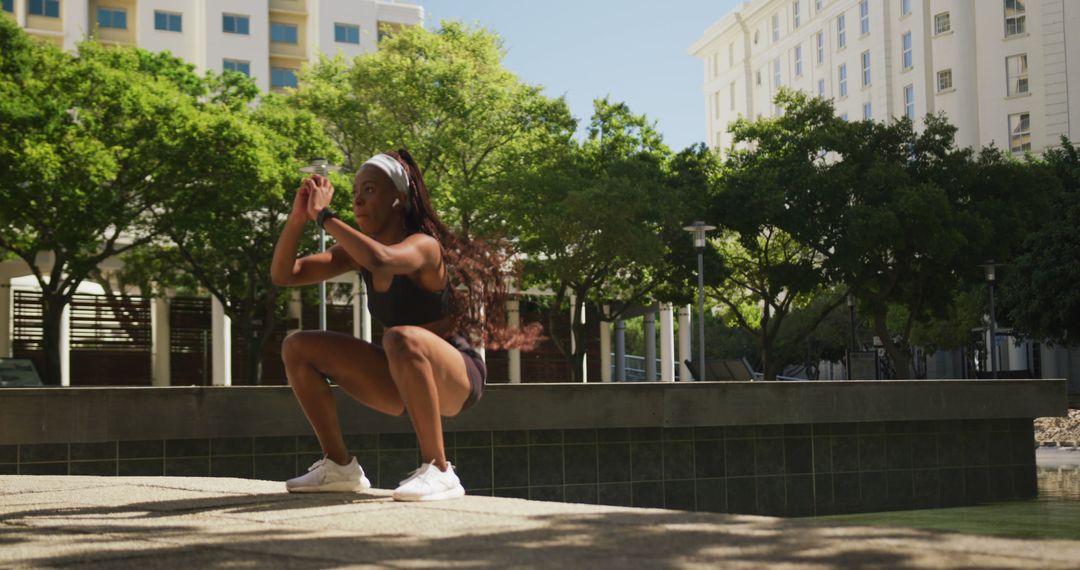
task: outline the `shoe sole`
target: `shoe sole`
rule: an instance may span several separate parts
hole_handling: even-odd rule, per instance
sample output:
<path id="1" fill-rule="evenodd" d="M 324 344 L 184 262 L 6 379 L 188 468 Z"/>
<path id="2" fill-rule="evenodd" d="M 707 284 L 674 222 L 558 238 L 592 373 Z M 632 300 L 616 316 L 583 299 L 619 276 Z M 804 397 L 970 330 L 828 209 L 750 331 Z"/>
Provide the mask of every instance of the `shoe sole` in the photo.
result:
<path id="1" fill-rule="evenodd" d="M 318 486 L 287 487 L 287 491 L 291 493 L 307 493 L 330 492 L 357 492 L 364 491 L 371 488 L 371 484 L 368 481 L 364 480 L 359 482 L 349 481 L 336 482 Z"/>
<path id="2" fill-rule="evenodd" d="M 395 501 L 410 502 L 420 502 L 446 500 L 460 497 L 465 495 L 465 489 L 459 485 L 456 487 L 442 492 L 429 495 L 415 496 L 407 496 L 394 494 L 393 498 Z"/>

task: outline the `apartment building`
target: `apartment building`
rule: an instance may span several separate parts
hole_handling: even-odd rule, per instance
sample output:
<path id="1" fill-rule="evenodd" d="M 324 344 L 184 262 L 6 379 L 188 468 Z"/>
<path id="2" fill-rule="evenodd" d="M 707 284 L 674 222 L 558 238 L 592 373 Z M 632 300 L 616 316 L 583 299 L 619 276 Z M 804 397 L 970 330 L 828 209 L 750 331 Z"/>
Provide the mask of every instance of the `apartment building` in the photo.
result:
<path id="1" fill-rule="evenodd" d="M 2 0 L 2 11 L 29 33 L 69 50 L 90 35 L 107 44 L 134 45 L 153 51 L 167 50 L 194 64 L 200 72 L 230 69 L 252 76 L 262 90 L 279 90 L 296 85 L 296 74 L 303 63 L 316 61 L 319 53 L 352 57 L 375 50 L 378 41 L 383 35 L 403 26 L 423 25 L 424 9 L 417 5 L 381 0 Z"/>
<path id="2" fill-rule="evenodd" d="M 885 120 L 906 115 L 918 121 L 927 113 L 943 112 L 958 129 L 957 145 L 979 147 L 991 144 L 1017 153 L 1038 152 L 1057 143 L 1063 134 L 1076 141 L 1080 134 L 1080 3 L 1072 0 L 755 0 L 743 3 L 709 27 L 688 51 L 703 61 L 707 143 L 714 148 L 727 149 L 732 142 L 726 126 L 738 117 L 767 117 L 777 114 L 771 99 L 782 85 L 833 99 L 838 114 L 850 120 Z"/>

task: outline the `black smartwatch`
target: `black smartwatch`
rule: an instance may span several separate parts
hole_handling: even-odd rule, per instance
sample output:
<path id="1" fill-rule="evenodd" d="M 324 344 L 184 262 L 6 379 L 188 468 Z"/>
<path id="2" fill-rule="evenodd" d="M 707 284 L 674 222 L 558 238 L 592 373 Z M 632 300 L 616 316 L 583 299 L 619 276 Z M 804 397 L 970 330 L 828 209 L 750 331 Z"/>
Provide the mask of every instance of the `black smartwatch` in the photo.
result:
<path id="1" fill-rule="evenodd" d="M 329 207 L 324 207 L 317 215 L 316 221 L 318 226 L 324 229 L 324 225 L 327 220 L 333 218 L 339 218 Z"/>

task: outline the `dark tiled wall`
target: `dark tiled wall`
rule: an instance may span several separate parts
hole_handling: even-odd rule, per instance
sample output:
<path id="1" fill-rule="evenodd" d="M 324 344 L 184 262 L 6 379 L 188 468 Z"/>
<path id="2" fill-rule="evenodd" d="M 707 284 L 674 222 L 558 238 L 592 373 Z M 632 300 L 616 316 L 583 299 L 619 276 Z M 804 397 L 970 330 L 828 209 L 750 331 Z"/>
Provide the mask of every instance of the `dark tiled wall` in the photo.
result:
<path id="1" fill-rule="evenodd" d="M 1036 481 L 1032 420 L 1022 419 L 667 428 L 645 428 L 451 432 L 446 434 L 447 453 L 469 493 L 543 500 L 789 516 L 940 507 L 1036 496 Z M 21 474 L 221 476 L 285 481 L 322 457 L 315 437 L 257 437 L 244 438 L 22 445 L 0 446 L 0 473 Z M 416 440 L 413 434 L 346 435 L 346 443 L 377 487 L 390 489 L 420 463 Z"/>

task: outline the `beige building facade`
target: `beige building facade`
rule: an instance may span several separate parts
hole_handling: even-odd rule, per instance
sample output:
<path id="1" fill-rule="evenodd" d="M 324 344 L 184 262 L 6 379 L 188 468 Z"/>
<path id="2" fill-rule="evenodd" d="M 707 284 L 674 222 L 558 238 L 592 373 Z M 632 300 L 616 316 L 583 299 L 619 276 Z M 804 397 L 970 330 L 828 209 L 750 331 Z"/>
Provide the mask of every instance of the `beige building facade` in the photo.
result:
<path id="1" fill-rule="evenodd" d="M 30 34 L 70 50 L 90 35 L 107 44 L 139 46 L 152 51 L 166 50 L 194 64 L 199 72 L 233 70 L 252 76 L 262 90 L 279 90 L 295 85 L 297 73 L 303 63 L 317 61 L 318 54 L 355 56 L 374 51 L 381 35 L 402 26 L 423 25 L 424 13 L 422 6 L 381 0 L 2 0 L 3 14 L 14 20 Z"/>
<path id="2" fill-rule="evenodd" d="M 852 120 L 885 120 L 906 115 L 919 122 L 925 114 L 943 112 L 958 129 L 957 145 L 977 148 L 991 144 L 1020 153 L 1028 150 L 1038 153 L 1066 136 L 1075 141 L 1080 133 L 1080 2 L 1069 0 L 756 0 L 744 3 L 709 27 L 688 51 L 703 62 L 706 141 L 712 147 L 725 151 L 732 142 L 726 126 L 738 117 L 768 117 L 777 113 L 771 99 L 782 85 L 833 99 L 838 114 Z"/>

